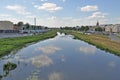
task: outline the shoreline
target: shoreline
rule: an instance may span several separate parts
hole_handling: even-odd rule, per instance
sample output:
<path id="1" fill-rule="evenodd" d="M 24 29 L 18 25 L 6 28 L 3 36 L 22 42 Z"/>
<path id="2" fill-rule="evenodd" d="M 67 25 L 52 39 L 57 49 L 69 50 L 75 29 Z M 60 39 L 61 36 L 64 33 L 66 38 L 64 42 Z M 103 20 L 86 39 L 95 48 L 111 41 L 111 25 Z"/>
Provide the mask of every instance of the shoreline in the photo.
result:
<path id="1" fill-rule="evenodd" d="M 120 43 L 113 41 L 111 41 L 109 37 L 104 35 L 91 34 L 89 35 L 80 33 L 80 32 L 71 31 L 67 30 L 63 31 L 59 31 L 62 32 L 63 32 L 67 34 L 71 34 L 71 35 L 75 36 L 75 38 L 86 42 L 97 47 L 98 48 L 107 52 L 109 52 L 116 55 L 120 56 Z"/>
<path id="2" fill-rule="evenodd" d="M 27 44 L 30 43 L 36 42 L 47 39 L 54 37 L 57 35 L 55 30 L 50 30 L 52 31 L 49 31 L 45 33 L 37 35 L 30 36 L 18 37 L 10 38 L 6 38 L 0 39 L 0 57 L 4 56 L 5 55 L 10 54 L 12 51 L 21 49 L 23 47 Z"/>

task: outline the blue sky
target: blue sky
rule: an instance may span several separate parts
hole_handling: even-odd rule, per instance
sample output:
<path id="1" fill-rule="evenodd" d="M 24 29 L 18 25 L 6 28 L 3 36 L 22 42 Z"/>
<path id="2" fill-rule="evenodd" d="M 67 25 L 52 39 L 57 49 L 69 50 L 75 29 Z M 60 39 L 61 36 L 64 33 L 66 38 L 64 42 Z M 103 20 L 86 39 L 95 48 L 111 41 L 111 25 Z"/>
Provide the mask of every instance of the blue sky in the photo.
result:
<path id="1" fill-rule="evenodd" d="M 36 16 L 37 21 L 37 25 L 42 25 L 50 27 L 70 26 L 74 26 L 89 25 L 95 25 L 97 21 L 97 19 L 100 23 L 101 24 L 113 24 L 120 23 L 120 8 L 119 10 L 120 4 L 120 0 L 0 0 L 0 20 L 9 20 L 15 23 L 20 22 L 18 21 L 22 21 L 25 23 L 35 24 L 34 23 L 33 21 Z"/>

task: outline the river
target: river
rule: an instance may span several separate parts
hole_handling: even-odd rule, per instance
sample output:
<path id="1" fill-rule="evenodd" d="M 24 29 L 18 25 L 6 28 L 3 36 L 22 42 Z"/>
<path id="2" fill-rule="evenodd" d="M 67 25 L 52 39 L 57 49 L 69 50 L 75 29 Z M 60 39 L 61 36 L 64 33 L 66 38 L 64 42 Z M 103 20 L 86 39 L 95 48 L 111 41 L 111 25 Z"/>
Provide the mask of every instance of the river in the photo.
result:
<path id="1" fill-rule="evenodd" d="M 0 59 L 0 80 L 120 80 L 120 57 L 105 51 L 99 49 L 83 41 L 74 39 L 75 38 L 71 35 L 66 35 L 62 33 L 58 33 L 58 34 L 56 37 L 38 42 L 38 43 L 33 44 L 23 48 L 16 53 L 7 55 L 1 58 Z"/>

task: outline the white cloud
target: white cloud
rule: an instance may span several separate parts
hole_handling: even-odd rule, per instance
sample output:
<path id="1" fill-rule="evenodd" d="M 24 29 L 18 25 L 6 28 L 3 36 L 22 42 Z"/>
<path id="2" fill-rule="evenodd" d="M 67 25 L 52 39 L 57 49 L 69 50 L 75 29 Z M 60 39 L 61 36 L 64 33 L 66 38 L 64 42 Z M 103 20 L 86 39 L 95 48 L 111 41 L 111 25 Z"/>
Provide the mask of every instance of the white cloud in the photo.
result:
<path id="1" fill-rule="evenodd" d="M 26 18 L 35 18 L 37 16 L 33 15 L 27 15 Z"/>
<path id="2" fill-rule="evenodd" d="M 62 0 L 62 2 L 65 2 L 67 0 Z"/>
<path id="3" fill-rule="evenodd" d="M 47 1 L 49 0 L 41 0 L 42 2 Z"/>
<path id="4" fill-rule="evenodd" d="M 98 6 L 96 5 L 86 5 L 88 6 L 81 7 L 81 11 L 84 12 L 97 11 L 98 10 Z"/>
<path id="5" fill-rule="evenodd" d="M 53 3 L 46 3 L 42 4 L 42 6 L 35 5 L 34 7 L 38 9 L 39 10 L 45 10 L 51 12 L 57 11 L 62 9 L 64 8 L 60 7 Z"/>
<path id="6" fill-rule="evenodd" d="M 61 19 L 66 20 L 70 20 L 74 18 L 70 17 L 64 17 Z"/>
<path id="7" fill-rule="evenodd" d="M 55 16 L 53 16 L 46 19 L 50 20 L 56 20 L 58 18 Z"/>
<path id="8" fill-rule="evenodd" d="M 117 20 L 120 20 L 120 18 L 117 18 Z"/>
<path id="9" fill-rule="evenodd" d="M 11 17 L 11 15 L 7 14 L 0 14 L 0 17 Z"/>
<path id="10" fill-rule="evenodd" d="M 32 2 L 32 5 L 36 4 L 34 3 L 36 2 Z"/>
<path id="11" fill-rule="evenodd" d="M 101 18 L 105 18 L 106 14 L 107 15 L 109 14 L 99 12 L 94 12 L 90 17 L 89 15 L 88 19 L 96 19 L 97 17 L 97 19 Z"/>
<path id="12" fill-rule="evenodd" d="M 115 21 L 116 19 L 116 23 L 120 23 L 120 18 L 116 18 Z"/>
<path id="13" fill-rule="evenodd" d="M 11 15 L 7 14 L 0 14 L 0 20 L 4 20 L 2 21 L 7 20 L 12 22 L 16 22 L 18 19 Z"/>
<path id="14" fill-rule="evenodd" d="M 78 25 L 82 25 L 82 22 L 80 21 L 83 21 L 83 17 L 82 19 L 78 18 L 67 17 L 63 17 L 61 18 L 54 16 L 50 16 L 52 17 L 49 17 L 45 19 L 46 18 L 42 19 L 38 19 L 38 24 L 44 25 L 50 27 L 57 27 L 70 26 L 74 27 L 74 26 Z"/>
<path id="15" fill-rule="evenodd" d="M 12 10 L 18 13 L 19 14 L 25 15 L 30 14 L 32 14 L 30 12 L 26 11 L 26 7 L 19 5 L 9 5 L 5 7 L 8 8 L 6 9 Z"/>

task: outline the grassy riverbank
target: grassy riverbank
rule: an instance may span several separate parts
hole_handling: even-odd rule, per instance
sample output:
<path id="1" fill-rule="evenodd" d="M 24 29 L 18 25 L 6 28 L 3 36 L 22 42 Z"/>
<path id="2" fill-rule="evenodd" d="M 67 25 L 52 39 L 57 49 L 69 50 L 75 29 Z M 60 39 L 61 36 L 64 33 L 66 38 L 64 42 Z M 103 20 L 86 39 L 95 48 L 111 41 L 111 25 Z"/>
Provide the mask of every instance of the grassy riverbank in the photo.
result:
<path id="1" fill-rule="evenodd" d="M 28 43 L 36 42 L 42 40 L 50 38 L 56 36 L 56 31 L 54 30 L 52 30 L 46 33 L 41 34 L 32 36 L 20 37 L 12 38 L 8 38 L 0 39 L 0 56 L 6 55 L 7 54 L 14 50 L 20 49 L 21 48 L 27 44 Z"/>
<path id="2" fill-rule="evenodd" d="M 75 37 L 76 38 L 84 41 L 91 44 L 96 46 L 97 47 L 101 49 L 115 54 L 120 56 L 120 43 L 114 42 L 110 40 L 107 36 L 103 35 L 91 34 L 92 35 L 83 34 L 79 32 L 71 31 L 62 31 L 68 34 L 74 35 Z"/>
<path id="3" fill-rule="evenodd" d="M 118 38 L 120 38 L 120 35 L 117 35 Z"/>

